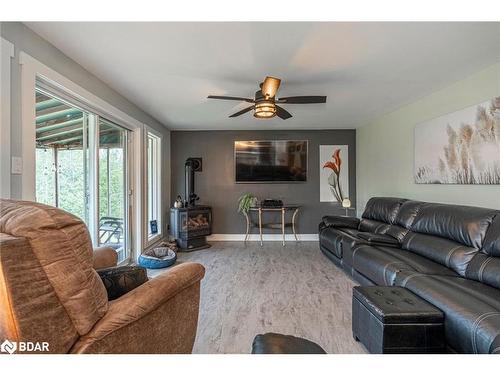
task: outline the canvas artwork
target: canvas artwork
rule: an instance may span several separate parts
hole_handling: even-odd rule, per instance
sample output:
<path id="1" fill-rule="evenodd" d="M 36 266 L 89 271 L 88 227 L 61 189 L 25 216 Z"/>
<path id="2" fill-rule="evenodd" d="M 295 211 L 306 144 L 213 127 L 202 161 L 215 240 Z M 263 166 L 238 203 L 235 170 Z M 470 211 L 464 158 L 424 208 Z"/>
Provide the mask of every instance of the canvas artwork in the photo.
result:
<path id="1" fill-rule="evenodd" d="M 349 188 L 348 184 L 349 180 L 348 165 L 348 145 L 320 145 L 320 150 L 319 154 L 320 158 L 320 202 L 342 202 L 343 199 L 349 197 Z"/>
<path id="2" fill-rule="evenodd" d="M 489 101 L 454 112 L 418 125 L 415 129 L 415 182 L 422 184 L 500 184 L 500 96 Z"/>

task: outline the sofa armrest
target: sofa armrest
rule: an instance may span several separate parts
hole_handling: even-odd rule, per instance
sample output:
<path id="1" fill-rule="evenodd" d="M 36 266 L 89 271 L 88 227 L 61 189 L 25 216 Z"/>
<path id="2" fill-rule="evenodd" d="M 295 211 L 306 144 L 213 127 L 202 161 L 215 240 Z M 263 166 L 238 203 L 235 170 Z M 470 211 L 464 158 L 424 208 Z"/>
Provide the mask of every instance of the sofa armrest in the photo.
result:
<path id="1" fill-rule="evenodd" d="M 199 304 L 199 291 L 200 281 L 204 275 L 204 267 L 196 263 L 186 263 L 174 267 L 164 274 L 152 279 L 114 301 L 110 302 L 106 315 L 85 335 L 72 347 L 71 353 L 182 353 L 191 351 L 196 332 Z"/>
<path id="2" fill-rule="evenodd" d="M 371 245 L 376 245 L 395 246 L 399 246 L 399 241 L 396 239 L 388 235 L 384 234 L 379 234 L 368 232 L 361 232 L 357 234 L 357 236 Z"/>
<path id="3" fill-rule="evenodd" d="M 360 219 L 354 217 L 340 216 L 324 216 L 322 219 L 323 223 L 328 227 L 342 227 L 347 228 L 358 229 L 359 223 L 360 223 Z"/>
<path id="4" fill-rule="evenodd" d="M 114 267 L 117 265 L 118 258 L 118 254 L 113 248 L 109 247 L 98 247 L 94 249 L 93 256 L 93 265 L 94 269 L 101 269 L 105 268 Z"/>

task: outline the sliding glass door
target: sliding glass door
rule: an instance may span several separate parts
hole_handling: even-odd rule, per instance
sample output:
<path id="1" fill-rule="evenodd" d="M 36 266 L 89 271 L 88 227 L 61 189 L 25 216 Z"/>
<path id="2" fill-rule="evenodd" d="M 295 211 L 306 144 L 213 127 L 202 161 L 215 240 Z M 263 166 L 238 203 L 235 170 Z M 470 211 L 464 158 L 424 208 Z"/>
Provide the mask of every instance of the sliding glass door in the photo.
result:
<path id="1" fill-rule="evenodd" d="M 88 115 L 83 111 L 67 104 L 42 92 L 36 92 L 36 201 L 59 207 L 79 217 L 88 225 L 89 221 L 87 196 L 88 192 L 87 172 L 88 168 L 87 137 L 88 132 L 87 121 Z"/>
<path id="2" fill-rule="evenodd" d="M 99 122 L 99 197 L 98 201 L 99 213 L 99 246 L 105 245 L 113 247 L 118 253 L 120 262 L 128 258 L 127 227 L 128 187 L 127 180 L 127 139 L 128 131 L 111 122 L 100 117 Z"/>
<path id="3" fill-rule="evenodd" d="M 36 95 L 36 201 L 61 208 L 81 218 L 88 226 L 95 246 L 110 246 L 117 251 L 120 263 L 130 257 L 129 238 L 129 185 L 128 140 L 130 136 L 128 130 L 96 114 L 76 107 L 41 90 L 37 90 Z"/>

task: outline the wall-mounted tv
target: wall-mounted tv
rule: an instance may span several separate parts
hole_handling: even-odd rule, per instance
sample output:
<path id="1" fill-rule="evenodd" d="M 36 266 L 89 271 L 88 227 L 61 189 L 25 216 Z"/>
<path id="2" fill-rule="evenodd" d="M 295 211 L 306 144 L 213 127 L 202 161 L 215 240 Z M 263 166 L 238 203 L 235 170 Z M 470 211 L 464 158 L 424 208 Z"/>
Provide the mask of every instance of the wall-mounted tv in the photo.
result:
<path id="1" fill-rule="evenodd" d="M 235 153 L 235 181 L 238 183 L 281 183 L 306 182 L 307 178 L 308 140 L 278 140 L 264 141 L 258 140 L 256 141 L 235 141 L 234 147 Z"/>

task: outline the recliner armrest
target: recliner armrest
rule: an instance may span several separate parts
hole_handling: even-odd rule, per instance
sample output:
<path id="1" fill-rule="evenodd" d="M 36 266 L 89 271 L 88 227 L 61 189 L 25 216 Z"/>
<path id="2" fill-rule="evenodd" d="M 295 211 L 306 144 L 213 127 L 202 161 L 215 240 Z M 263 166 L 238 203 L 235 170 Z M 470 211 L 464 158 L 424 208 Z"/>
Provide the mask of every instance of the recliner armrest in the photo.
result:
<path id="1" fill-rule="evenodd" d="M 205 272 L 204 268 L 201 264 L 193 263 L 183 263 L 141 285 L 128 293 L 109 303 L 109 309 L 102 319 L 97 322 L 91 330 L 80 338 L 71 349 L 71 353 L 186 353 L 191 350 L 196 332 L 199 304 L 199 286 Z"/>
<path id="2" fill-rule="evenodd" d="M 398 246 L 399 246 L 399 241 L 396 239 L 388 235 L 384 234 L 379 234 L 368 232 L 362 232 L 357 234 L 358 237 L 366 241 L 368 244 L 373 245 Z"/>
<path id="3" fill-rule="evenodd" d="M 324 216 L 322 219 L 324 224 L 328 227 L 334 227 L 358 229 L 359 223 L 360 223 L 360 219 L 354 217 L 340 216 Z"/>

